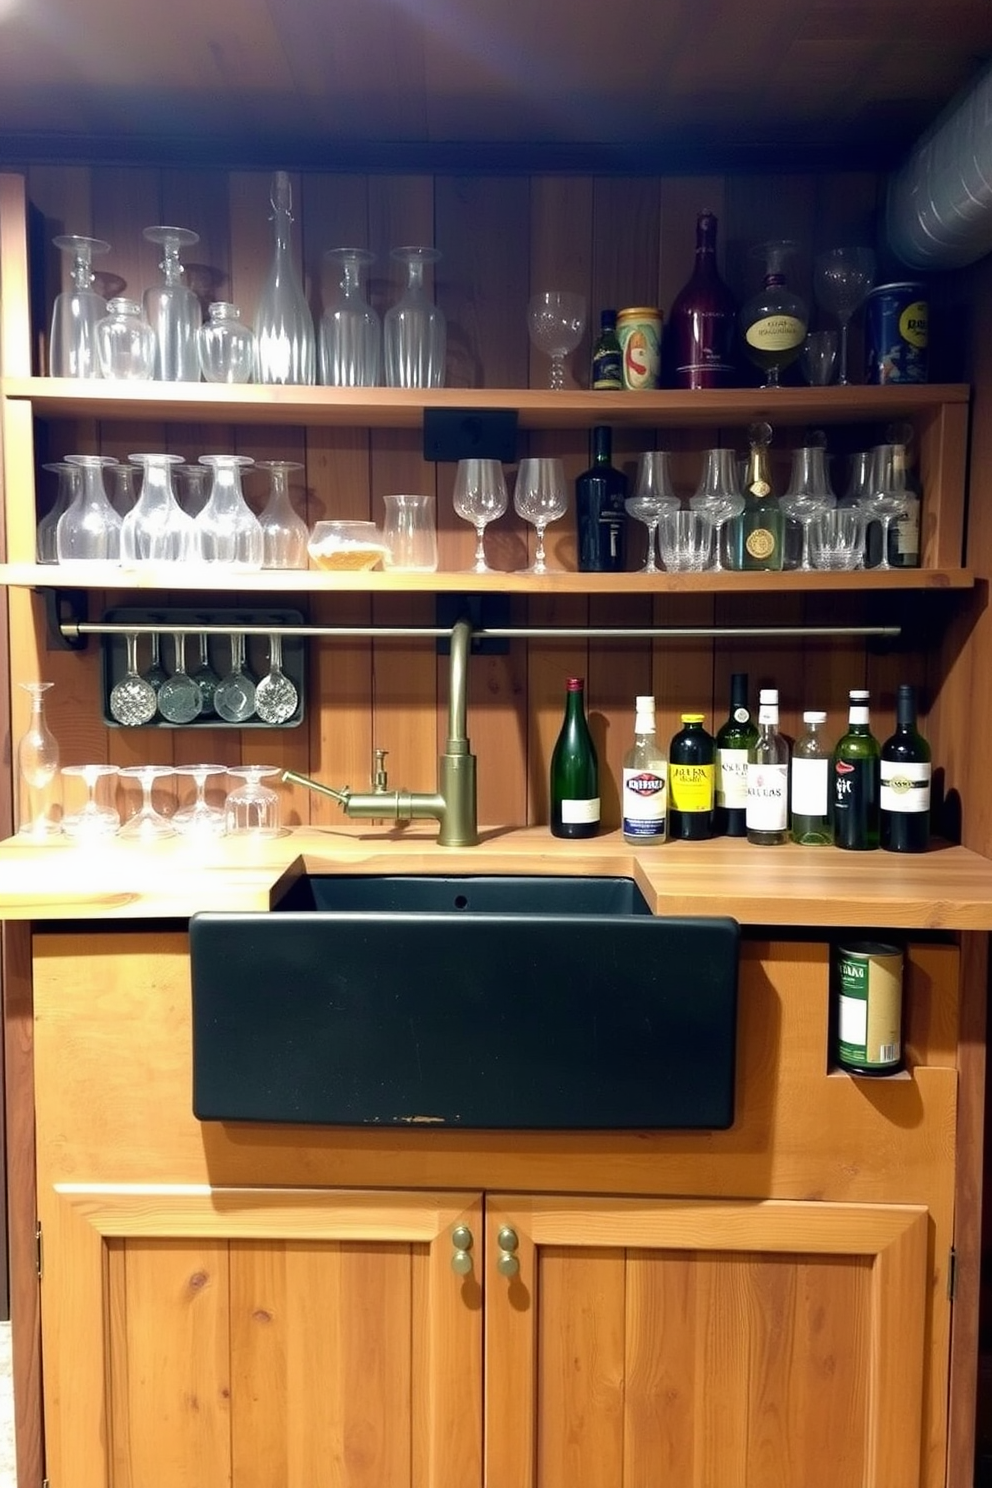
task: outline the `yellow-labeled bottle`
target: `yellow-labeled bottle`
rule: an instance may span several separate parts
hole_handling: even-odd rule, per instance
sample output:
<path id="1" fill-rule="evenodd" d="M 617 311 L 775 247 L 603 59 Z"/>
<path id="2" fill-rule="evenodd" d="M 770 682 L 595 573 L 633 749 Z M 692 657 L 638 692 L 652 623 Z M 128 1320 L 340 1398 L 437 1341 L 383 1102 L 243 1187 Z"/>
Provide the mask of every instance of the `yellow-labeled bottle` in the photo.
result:
<path id="1" fill-rule="evenodd" d="M 704 714 L 681 714 L 682 729 L 672 738 L 669 754 L 669 834 L 672 839 L 702 840 L 714 835 L 715 773 L 715 739 L 704 729 Z"/>

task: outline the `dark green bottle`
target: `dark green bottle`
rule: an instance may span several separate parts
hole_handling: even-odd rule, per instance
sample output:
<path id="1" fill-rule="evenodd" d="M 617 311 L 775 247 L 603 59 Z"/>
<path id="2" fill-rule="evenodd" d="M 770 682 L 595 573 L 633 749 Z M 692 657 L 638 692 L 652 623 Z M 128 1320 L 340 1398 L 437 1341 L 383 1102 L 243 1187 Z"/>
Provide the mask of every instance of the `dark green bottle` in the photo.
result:
<path id="1" fill-rule="evenodd" d="M 578 532 L 578 567 L 581 572 L 622 572 L 625 568 L 626 510 L 627 479 L 625 475 L 611 464 L 611 429 L 597 425 L 592 431 L 593 463 L 576 481 L 576 508 Z"/>
<path id="2" fill-rule="evenodd" d="M 682 714 L 681 719 L 683 727 L 672 739 L 669 752 L 669 839 L 700 840 L 712 837 L 714 830 L 716 740 L 703 728 L 704 714 Z"/>
<path id="3" fill-rule="evenodd" d="M 879 848 L 880 746 L 870 729 L 868 690 L 851 690 L 849 694 L 850 703 L 848 732 L 840 739 L 833 753 L 831 764 L 834 837 L 836 846 L 850 850 L 869 850 Z"/>
<path id="4" fill-rule="evenodd" d="M 600 824 L 600 806 L 597 756 L 586 718 L 584 702 L 584 678 L 570 677 L 567 682 L 566 702 L 563 723 L 552 755 L 550 777 L 550 830 L 553 836 L 564 838 L 586 838 L 597 834 Z"/>
<path id="5" fill-rule="evenodd" d="M 928 846 L 930 829 L 931 749 L 918 730 L 915 688 L 908 684 L 900 684 L 897 690 L 896 709 L 896 730 L 881 748 L 880 845 L 883 850 L 898 852 L 925 852 Z"/>
<path id="6" fill-rule="evenodd" d="M 748 706 L 748 673 L 733 673 L 731 679 L 729 715 L 716 733 L 715 833 L 741 837 L 746 835 L 747 773 L 748 751 L 758 739 L 758 730 Z"/>
<path id="7" fill-rule="evenodd" d="M 590 386 L 595 390 L 623 390 L 623 355 L 616 329 L 617 311 L 612 309 L 601 311 L 601 327 L 593 349 L 592 356 Z"/>

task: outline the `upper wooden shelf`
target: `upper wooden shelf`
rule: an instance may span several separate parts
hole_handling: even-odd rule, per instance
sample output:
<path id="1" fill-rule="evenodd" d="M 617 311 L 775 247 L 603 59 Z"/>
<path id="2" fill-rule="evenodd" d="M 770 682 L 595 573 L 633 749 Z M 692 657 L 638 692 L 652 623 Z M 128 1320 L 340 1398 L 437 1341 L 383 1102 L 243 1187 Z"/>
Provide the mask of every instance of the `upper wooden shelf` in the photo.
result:
<path id="1" fill-rule="evenodd" d="M 144 383 L 10 377 L 1 382 L 4 398 L 30 401 L 38 418 L 91 418 L 118 422 L 137 419 L 171 422 L 229 422 L 243 424 L 324 425 L 405 428 L 420 428 L 425 409 L 517 411 L 522 428 L 586 428 L 596 423 L 631 426 L 741 425 L 755 419 L 788 424 L 873 421 L 924 414 L 947 404 L 967 404 L 971 392 L 966 384 L 941 384 L 764 389 L 752 388 L 698 392 L 667 390 L 646 393 L 460 388 L 425 390 L 246 385 L 238 386 L 152 382 Z"/>

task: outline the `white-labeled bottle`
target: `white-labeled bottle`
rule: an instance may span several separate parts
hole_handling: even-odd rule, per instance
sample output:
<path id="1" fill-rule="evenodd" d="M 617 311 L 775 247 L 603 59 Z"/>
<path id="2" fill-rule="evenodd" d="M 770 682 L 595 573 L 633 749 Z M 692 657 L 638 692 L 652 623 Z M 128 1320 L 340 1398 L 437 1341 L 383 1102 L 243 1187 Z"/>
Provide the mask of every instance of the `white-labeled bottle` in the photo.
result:
<path id="1" fill-rule="evenodd" d="M 626 842 L 639 845 L 664 842 L 667 834 L 667 758 L 656 738 L 655 699 L 648 696 L 636 696 L 635 707 L 634 743 L 624 757 L 622 773 L 622 789 L 623 837 Z"/>
<path id="2" fill-rule="evenodd" d="M 773 689 L 764 689 L 759 692 L 758 739 L 749 751 L 748 761 L 746 823 L 748 842 L 761 845 L 773 845 L 786 842 L 789 834 L 788 800 L 789 744 L 779 731 L 778 691 Z"/>
<path id="3" fill-rule="evenodd" d="M 828 715 L 820 710 L 803 712 L 804 733 L 795 743 L 791 766 L 791 835 L 794 842 L 804 845 L 829 845 L 833 839 L 830 811 L 830 765 L 832 750 L 823 737 L 822 730 Z"/>

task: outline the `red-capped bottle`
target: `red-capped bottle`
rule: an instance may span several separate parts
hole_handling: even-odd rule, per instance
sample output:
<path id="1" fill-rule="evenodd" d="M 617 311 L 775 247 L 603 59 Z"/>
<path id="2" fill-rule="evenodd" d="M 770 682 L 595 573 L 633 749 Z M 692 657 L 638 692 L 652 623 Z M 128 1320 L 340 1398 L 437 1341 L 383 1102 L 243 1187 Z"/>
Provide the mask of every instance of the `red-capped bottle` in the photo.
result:
<path id="1" fill-rule="evenodd" d="M 717 218 L 712 212 L 704 211 L 697 217 L 695 263 L 692 275 L 673 302 L 669 318 L 672 370 L 675 386 L 688 389 L 728 388 L 738 382 L 734 355 L 737 308 L 735 297 L 719 275 L 716 259 Z"/>

